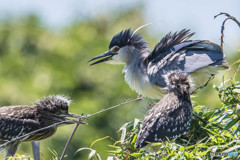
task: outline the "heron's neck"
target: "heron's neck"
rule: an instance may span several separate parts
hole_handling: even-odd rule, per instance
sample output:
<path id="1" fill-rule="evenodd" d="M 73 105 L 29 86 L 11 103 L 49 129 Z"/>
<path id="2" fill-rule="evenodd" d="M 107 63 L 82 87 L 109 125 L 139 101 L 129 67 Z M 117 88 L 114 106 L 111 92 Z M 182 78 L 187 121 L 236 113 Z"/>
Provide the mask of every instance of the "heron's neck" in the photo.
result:
<path id="1" fill-rule="evenodd" d="M 145 96 L 156 99 L 157 98 L 159 98 L 160 94 L 155 92 L 158 92 L 155 87 L 150 81 L 147 72 L 147 65 L 145 62 L 145 60 L 150 53 L 149 49 L 143 50 L 140 51 L 136 49 L 136 51 L 134 51 L 139 53 L 131 53 L 132 57 L 130 59 L 126 64 L 124 70 L 123 68 L 123 73 L 125 73 L 125 81 L 129 84 L 130 88 L 134 90 L 138 93 L 144 96 Z"/>
<path id="2" fill-rule="evenodd" d="M 150 53 L 149 48 L 144 49 L 140 50 L 142 49 L 130 48 L 132 49 L 128 49 L 129 54 L 128 52 L 126 55 L 128 55 L 127 61 L 125 61 L 125 68 L 123 69 L 123 73 L 125 73 L 125 78 L 134 79 L 139 79 L 139 77 L 146 76 L 147 76 L 146 67 L 147 67 L 145 63 L 144 62 L 147 57 Z"/>
<path id="3" fill-rule="evenodd" d="M 123 73 L 125 73 L 125 79 L 128 84 L 129 82 L 129 84 L 132 89 L 132 86 L 136 85 L 136 82 L 137 84 L 139 80 L 146 76 L 147 76 L 146 67 L 146 65 L 144 63 L 144 58 L 140 57 L 134 57 L 133 59 L 126 64 L 123 70 Z"/>

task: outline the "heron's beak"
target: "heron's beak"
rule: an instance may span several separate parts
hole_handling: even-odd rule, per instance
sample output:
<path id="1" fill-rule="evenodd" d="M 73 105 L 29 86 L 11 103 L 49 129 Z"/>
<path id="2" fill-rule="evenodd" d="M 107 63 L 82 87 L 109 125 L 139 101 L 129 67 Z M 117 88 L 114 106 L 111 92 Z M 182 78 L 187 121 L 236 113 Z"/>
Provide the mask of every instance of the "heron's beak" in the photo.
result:
<path id="1" fill-rule="evenodd" d="M 103 62 L 107 61 L 111 59 L 113 55 L 116 55 L 112 52 L 110 51 L 106 51 L 108 52 L 105 52 L 89 60 L 88 62 L 90 62 L 96 59 L 98 59 L 104 57 L 106 57 L 93 63 L 90 65 L 93 65 Z"/>

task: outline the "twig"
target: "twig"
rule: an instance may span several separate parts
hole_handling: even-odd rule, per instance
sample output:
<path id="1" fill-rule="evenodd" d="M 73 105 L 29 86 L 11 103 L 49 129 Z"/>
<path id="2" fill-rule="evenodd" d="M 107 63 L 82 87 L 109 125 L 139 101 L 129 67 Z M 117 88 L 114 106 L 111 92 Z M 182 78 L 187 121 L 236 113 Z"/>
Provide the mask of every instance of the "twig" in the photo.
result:
<path id="1" fill-rule="evenodd" d="M 123 105 L 137 101 L 143 100 L 142 99 L 142 97 L 138 96 L 140 97 L 135 98 L 137 99 L 129 100 L 126 101 L 125 99 L 121 104 L 119 104 L 105 109 L 102 109 L 102 110 L 95 113 L 86 115 L 86 118 L 88 118 L 96 115 L 109 110 L 119 107 Z"/>
<path id="2" fill-rule="evenodd" d="M 67 142 L 64 149 L 60 158 L 60 160 L 64 160 L 65 155 L 71 142 L 74 135 L 79 125 L 80 124 L 76 124 Z"/>
<path id="3" fill-rule="evenodd" d="M 81 119 L 78 120 L 82 121 L 81 120 L 83 121 L 84 119 L 88 119 L 88 118 L 106 111 L 122 106 L 126 104 L 141 100 L 142 100 L 142 97 L 138 96 L 136 99 L 125 101 L 120 104 L 104 109 L 102 109 L 102 110 L 95 113 L 86 115 L 86 116 Z M 68 148 L 75 133 L 79 125 L 80 124 L 76 124 L 76 125 L 71 134 L 66 144 L 62 154 L 60 160 L 64 160 L 65 156 L 66 153 Z M 80 115 L 83 116 L 83 115 L 84 114 Z"/>
<path id="4" fill-rule="evenodd" d="M 223 22 L 221 28 L 221 47 L 223 50 L 223 42 L 224 44 L 223 40 L 224 34 L 225 25 L 226 21 L 230 19 L 236 22 L 240 28 L 240 22 L 234 17 L 229 14 L 224 12 L 220 12 L 219 14 L 214 16 L 214 19 L 221 15 L 225 15 L 227 17 Z"/>

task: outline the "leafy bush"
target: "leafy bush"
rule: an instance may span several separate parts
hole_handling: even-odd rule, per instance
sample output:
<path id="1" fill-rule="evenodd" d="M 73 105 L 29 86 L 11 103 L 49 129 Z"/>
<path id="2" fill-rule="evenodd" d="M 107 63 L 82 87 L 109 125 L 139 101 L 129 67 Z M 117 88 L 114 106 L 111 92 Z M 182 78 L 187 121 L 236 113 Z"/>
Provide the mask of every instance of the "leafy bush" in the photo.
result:
<path id="1" fill-rule="evenodd" d="M 145 150 L 135 148 L 135 143 L 140 127 L 141 121 L 138 119 L 124 124 L 118 132 L 120 137 L 120 139 L 110 146 L 110 148 L 108 160 L 113 160 L 124 159 L 128 160 L 137 159 L 204 159 L 210 159 L 213 157 L 212 153 L 228 153 L 228 155 L 224 155 L 220 158 L 229 159 L 239 159 L 240 157 L 240 108 L 240 81 L 236 81 L 236 75 L 240 73 L 237 69 L 229 80 L 225 80 L 225 76 L 223 76 L 223 81 L 218 87 L 214 86 L 213 88 L 218 91 L 220 100 L 222 101 L 222 106 L 217 109 L 211 109 L 207 107 L 199 105 L 197 102 L 193 101 L 194 109 L 194 114 L 191 126 L 187 134 L 178 138 L 173 142 L 169 142 L 149 144 L 153 151 L 149 152 Z M 91 148 L 89 148 L 91 151 L 88 159 L 101 159 L 97 152 Z"/>

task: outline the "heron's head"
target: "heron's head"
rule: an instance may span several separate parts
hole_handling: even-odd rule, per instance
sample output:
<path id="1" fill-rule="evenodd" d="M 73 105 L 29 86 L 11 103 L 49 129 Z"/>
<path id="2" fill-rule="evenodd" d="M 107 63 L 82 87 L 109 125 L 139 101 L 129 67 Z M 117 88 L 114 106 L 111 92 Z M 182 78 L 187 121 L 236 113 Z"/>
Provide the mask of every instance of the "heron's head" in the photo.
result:
<path id="1" fill-rule="evenodd" d="M 54 116 L 55 117 L 59 117 L 59 119 L 65 119 L 66 117 L 79 118 L 79 115 L 78 115 L 71 113 L 68 112 L 69 104 L 70 106 L 71 101 L 68 97 L 59 95 L 55 95 L 57 96 L 52 96 L 46 97 L 42 100 L 35 102 L 35 105 L 49 114 Z"/>
<path id="2" fill-rule="evenodd" d="M 145 49 L 149 50 L 148 49 L 148 44 L 143 40 L 141 35 L 134 33 L 129 29 L 122 31 L 114 36 L 111 41 L 109 46 L 109 50 L 89 60 L 88 62 L 90 62 L 97 59 L 101 59 L 91 64 L 92 65 L 97 64 L 103 62 L 105 62 L 113 64 L 126 64 L 128 63 L 136 56 L 140 57 L 141 55 L 141 51 L 143 51 Z"/>

